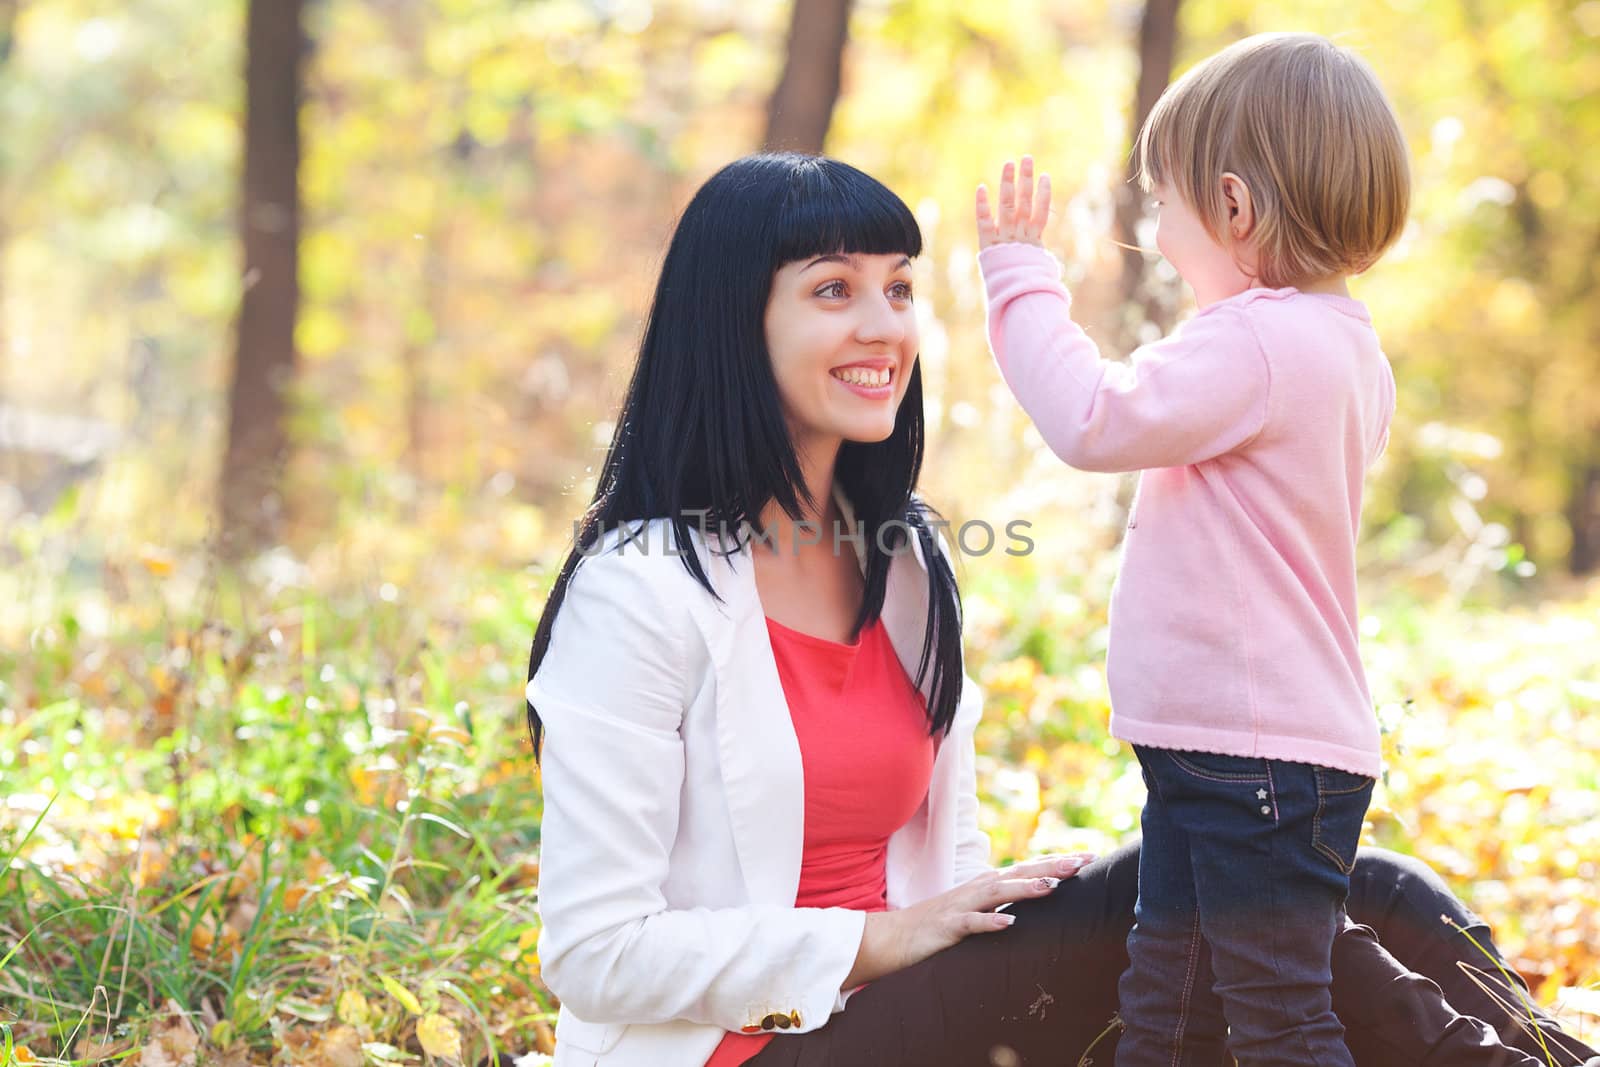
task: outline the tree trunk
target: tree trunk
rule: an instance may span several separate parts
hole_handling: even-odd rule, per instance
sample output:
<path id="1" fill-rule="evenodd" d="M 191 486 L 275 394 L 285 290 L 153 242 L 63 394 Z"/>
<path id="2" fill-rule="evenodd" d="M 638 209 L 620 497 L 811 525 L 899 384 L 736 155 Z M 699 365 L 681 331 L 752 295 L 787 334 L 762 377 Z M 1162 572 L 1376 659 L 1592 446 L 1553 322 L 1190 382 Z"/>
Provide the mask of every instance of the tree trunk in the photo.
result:
<path id="1" fill-rule="evenodd" d="M 244 283 L 231 388 L 228 439 L 221 480 L 221 549 L 234 560 L 270 544 L 281 534 L 284 509 L 281 481 L 289 450 L 287 391 L 293 383 L 297 363 L 294 341 L 299 295 L 297 274 L 300 212 L 298 184 L 303 53 L 301 19 L 303 0 L 249 0 L 247 33 L 246 106 L 242 201 L 238 223 L 244 255 Z"/>
<path id="2" fill-rule="evenodd" d="M 1131 148 L 1156 102 L 1169 83 L 1176 49 L 1179 0 L 1147 0 L 1141 21 L 1139 36 L 1139 73 L 1134 103 Z M 1121 350 L 1128 351 L 1135 347 L 1138 326 L 1145 321 L 1155 322 L 1164 335 L 1171 327 L 1171 311 L 1145 293 L 1146 253 L 1123 249 L 1120 288 L 1123 329 L 1118 331 Z M 1137 224 L 1144 214 L 1143 196 L 1136 183 L 1136 168 L 1130 151 L 1125 181 L 1117 191 L 1114 221 L 1114 239 L 1126 245 L 1136 245 Z"/>
<path id="3" fill-rule="evenodd" d="M 9 354 L 9 337 L 4 316 L 5 274 L 5 255 L 8 245 L 8 234 L 5 227 L 5 220 L 0 217 L 0 400 L 4 400 Z M 0 78 L 4 77 L 5 69 L 9 64 L 15 41 L 14 34 L 20 0 L 0 0 Z M 5 189 L 9 174 L 0 173 L 0 189 Z"/>
<path id="4" fill-rule="evenodd" d="M 1567 516 L 1571 537 L 1571 549 L 1569 555 L 1569 571 L 1576 576 L 1585 576 L 1595 571 L 1600 565 L 1600 462 L 1580 463 L 1573 472 L 1567 507 Z"/>
<path id="5" fill-rule="evenodd" d="M 840 90 L 843 52 L 847 39 L 851 0 L 794 0 L 784 71 L 770 101 L 764 148 L 771 151 L 786 150 L 820 155 Z"/>
<path id="6" fill-rule="evenodd" d="M 449 232 L 446 209 L 438 205 L 443 196 L 436 191 L 424 247 L 419 305 L 426 318 L 425 327 L 409 324 L 401 358 L 405 397 L 406 429 L 405 466 L 420 487 L 427 479 L 427 463 L 430 354 L 437 351 L 447 304 L 445 297 L 449 270 L 448 240 Z M 436 187 L 447 179 L 436 179 Z"/>

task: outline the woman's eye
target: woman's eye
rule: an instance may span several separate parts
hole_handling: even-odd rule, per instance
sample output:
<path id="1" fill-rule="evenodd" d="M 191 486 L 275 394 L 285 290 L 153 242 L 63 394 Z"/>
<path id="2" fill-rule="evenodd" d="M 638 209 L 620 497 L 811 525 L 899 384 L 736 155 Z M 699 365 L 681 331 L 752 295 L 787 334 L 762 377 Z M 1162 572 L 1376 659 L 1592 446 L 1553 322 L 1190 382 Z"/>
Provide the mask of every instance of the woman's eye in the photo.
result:
<path id="1" fill-rule="evenodd" d="M 816 290 L 813 295 L 827 297 L 842 297 L 846 295 L 846 288 L 842 281 L 837 280 L 828 283 Z"/>
<path id="2" fill-rule="evenodd" d="M 897 282 L 889 289 L 893 299 L 908 300 L 912 299 L 912 287 L 909 283 L 903 282 Z"/>

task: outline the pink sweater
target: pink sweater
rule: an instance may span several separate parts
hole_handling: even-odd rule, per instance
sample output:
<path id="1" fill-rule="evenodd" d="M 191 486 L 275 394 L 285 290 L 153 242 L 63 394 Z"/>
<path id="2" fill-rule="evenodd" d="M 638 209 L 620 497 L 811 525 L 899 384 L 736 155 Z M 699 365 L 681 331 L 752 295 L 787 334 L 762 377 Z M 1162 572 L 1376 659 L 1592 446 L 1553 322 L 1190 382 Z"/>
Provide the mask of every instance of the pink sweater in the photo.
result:
<path id="1" fill-rule="evenodd" d="M 1053 451 L 1073 467 L 1096 471 L 1142 471 L 1113 598 L 1107 668 L 1114 736 L 1139 745 L 1308 762 L 1375 776 L 1381 769 L 1378 729 L 1358 650 L 1355 550 L 1365 470 L 1383 450 L 1395 401 L 1393 376 L 1363 304 L 1346 297 L 1256 288 L 1206 307 L 1169 337 L 1138 349 L 1129 365 L 1102 359 L 1093 341 L 1069 317 L 1070 299 L 1054 257 L 1037 246 L 1010 243 L 988 248 L 978 257 L 988 292 L 989 339 L 1004 379 Z"/>

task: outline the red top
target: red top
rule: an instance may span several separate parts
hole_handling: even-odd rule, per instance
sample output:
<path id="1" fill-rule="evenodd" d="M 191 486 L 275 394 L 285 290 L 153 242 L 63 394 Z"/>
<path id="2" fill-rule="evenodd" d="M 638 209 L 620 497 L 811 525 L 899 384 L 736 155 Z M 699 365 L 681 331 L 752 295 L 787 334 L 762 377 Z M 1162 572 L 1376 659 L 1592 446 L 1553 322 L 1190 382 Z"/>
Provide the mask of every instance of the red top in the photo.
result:
<path id="1" fill-rule="evenodd" d="M 847 645 L 808 635 L 767 619 L 768 633 L 801 753 L 805 786 L 803 854 L 795 907 L 842 907 L 875 912 L 886 908 L 886 858 L 888 838 L 911 818 L 927 794 L 936 748 L 929 734 L 924 700 L 907 675 L 879 620 L 865 626 L 856 643 Z M 705 1067 L 735 1067 L 757 1054 L 774 1034 L 729 1034 L 713 1053 Z"/>

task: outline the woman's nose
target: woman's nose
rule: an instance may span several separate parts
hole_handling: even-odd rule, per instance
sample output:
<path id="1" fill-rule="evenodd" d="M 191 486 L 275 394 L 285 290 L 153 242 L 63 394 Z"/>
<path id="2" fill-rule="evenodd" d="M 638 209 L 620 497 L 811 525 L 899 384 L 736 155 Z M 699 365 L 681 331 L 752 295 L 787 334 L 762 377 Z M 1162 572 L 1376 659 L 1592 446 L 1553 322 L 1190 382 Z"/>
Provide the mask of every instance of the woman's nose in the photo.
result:
<path id="1" fill-rule="evenodd" d="M 907 328 L 901 311 L 886 296 L 875 300 L 864 302 L 862 317 L 857 327 L 857 339 L 864 343 L 882 343 L 897 346 L 905 337 Z"/>

